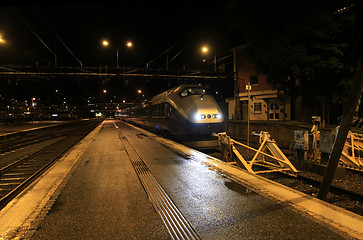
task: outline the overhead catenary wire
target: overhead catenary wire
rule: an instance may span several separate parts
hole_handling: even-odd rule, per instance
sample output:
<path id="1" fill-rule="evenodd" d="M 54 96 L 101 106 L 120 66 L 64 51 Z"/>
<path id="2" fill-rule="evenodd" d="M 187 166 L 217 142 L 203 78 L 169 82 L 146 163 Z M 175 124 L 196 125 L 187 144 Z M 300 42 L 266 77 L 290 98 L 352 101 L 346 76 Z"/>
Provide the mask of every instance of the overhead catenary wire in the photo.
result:
<path id="1" fill-rule="evenodd" d="M 50 51 L 55 58 L 56 58 L 56 55 L 47 45 L 40 37 L 26 22 L 17 12 L 12 6 L 11 8 L 14 13 L 25 25 L 38 39 L 43 45 L 44 46 Z"/>
<path id="2" fill-rule="evenodd" d="M 167 53 L 174 48 L 186 39 L 189 38 L 194 35 L 194 37 L 176 54 L 169 60 L 168 61 L 160 70 L 166 68 L 170 62 L 171 62 L 177 57 L 195 41 L 203 32 L 204 31 L 212 25 L 222 16 L 228 11 L 236 4 L 237 4 L 239 0 L 233 0 L 226 4 L 225 6 L 221 12 L 215 14 L 211 17 L 207 19 L 201 24 L 175 43 L 166 49 L 158 55 L 151 60 L 146 63 L 146 67 L 148 68 L 149 64 L 165 54 L 169 54 Z M 143 87 L 149 83 L 152 80 L 150 79 L 144 83 L 142 87 Z"/>
<path id="3" fill-rule="evenodd" d="M 236 1 L 232 1 L 224 7 L 224 9 L 219 13 L 215 15 L 211 19 L 206 20 L 205 24 L 202 25 L 206 25 L 204 28 L 204 30 L 211 26 L 212 25 L 222 16 L 231 9 L 234 5 L 238 3 L 238 0 L 234 0 Z M 178 56 L 187 48 L 201 35 L 203 31 L 200 31 L 199 34 L 198 34 L 177 53 L 174 57 L 169 60 L 169 63 L 175 59 Z"/>
<path id="4" fill-rule="evenodd" d="M 31 27 L 20 15 L 13 7 L 10 7 L 14 13 L 24 24 L 38 39 L 43 45 L 43 46 L 47 48 L 55 58 L 56 60 L 57 58 L 56 54 L 48 47 L 48 46 L 42 39 Z M 88 95 L 90 93 L 85 92 L 81 92 L 65 85 L 58 82 L 56 82 L 48 78 L 41 77 L 42 79 L 47 80 L 51 82 L 55 82 L 56 84 L 61 85 L 64 87 L 68 88 L 73 91 L 77 93 L 84 94 L 84 95 Z M 61 39 L 60 41 L 62 42 Z M 79 59 L 78 61 L 80 62 Z M 50 25 L 49 26 L 50 28 Z"/>
<path id="5" fill-rule="evenodd" d="M 68 51 L 78 62 L 82 68 L 82 61 L 79 60 L 76 56 L 64 42 L 56 32 L 53 28 L 44 17 L 38 9 L 38 8 L 34 6 L 35 11 L 37 12 L 44 22 L 45 22 L 52 32 L 60 42 Z"/>
<path id="6" fill-rule="evenodd" d="M 203 32 L 205 30 L 212 25 L 222 16 L 234 6 L 240 0 L 233 0 L 226 4 L 222 11 L 213 15 L 213 16 L 207 19 L 201 24 L 175 43 L 171 46 L 166 49 L 158 55 L 151 60 L 146 63 L 148 65 L 160 57 L 167 53 L 178 45 L 186 39 L 191 37 L 190 36 L 196 35 L 178 52 L 178 53 L 171 58 L 168 62 L 169 63 L 175 59 L 178 56 L 194 42 Z"/>

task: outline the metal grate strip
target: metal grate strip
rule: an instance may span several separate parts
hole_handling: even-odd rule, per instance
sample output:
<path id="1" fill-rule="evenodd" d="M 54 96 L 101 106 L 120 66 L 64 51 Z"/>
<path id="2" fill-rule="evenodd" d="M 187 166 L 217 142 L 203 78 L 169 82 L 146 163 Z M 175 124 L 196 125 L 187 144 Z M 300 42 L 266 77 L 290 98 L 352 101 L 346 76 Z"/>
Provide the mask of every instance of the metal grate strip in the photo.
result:
<path id="1" fill-rule="evenodd" d="M 139 156 L 133 147 L 126 138 L 121 138 L 124 145 L 127 153 L 138 177 L 143 186 L 148 197 L 154 208 L 160 216 L 168 232 L 173 239 L 200 239 L 197 233 L 186 219 L 154 177 L 146 165 Z"/>

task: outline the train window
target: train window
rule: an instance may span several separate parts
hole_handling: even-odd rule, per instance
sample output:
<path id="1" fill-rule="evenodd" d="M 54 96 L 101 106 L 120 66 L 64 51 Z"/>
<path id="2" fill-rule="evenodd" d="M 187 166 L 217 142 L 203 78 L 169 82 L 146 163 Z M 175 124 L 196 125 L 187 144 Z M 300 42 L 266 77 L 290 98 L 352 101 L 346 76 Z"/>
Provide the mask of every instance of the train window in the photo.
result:
<path id="1" fill-rule="evenodd" d="M 181 97 L 185 97 L 189 95 L 188 94 L 187 89 L 185 89 L 180 93 Z"/>
<path id="2" fill-rule="evenodd" d="M 209 94 L 204 88 L 198 87 L 193 87 L 191 88 L 186 88 L 181 91 L 180 94 L 181 97 L 186 97 L 192 95 L 204 95 Z"/>

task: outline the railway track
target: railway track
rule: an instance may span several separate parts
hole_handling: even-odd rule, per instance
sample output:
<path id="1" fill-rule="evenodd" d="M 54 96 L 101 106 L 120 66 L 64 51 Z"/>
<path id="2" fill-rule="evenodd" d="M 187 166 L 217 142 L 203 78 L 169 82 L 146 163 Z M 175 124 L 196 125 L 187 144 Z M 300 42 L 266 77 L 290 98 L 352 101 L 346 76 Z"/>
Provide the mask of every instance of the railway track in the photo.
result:
<path id="1" fill-rule="evenodd" d="M 5 143 L 0 144 L 0 154 L 3 154 L 8 153 L 24 147 L 39 143 L 52 139 L 53 139 L 57 136 L 54 134 L 46 134 L 48 135 L 37 137 L 32 137 L 25 139 L 20 140 L 22 141 L 16 141 L 12 140 Z"/>
<path id="2" fill-rule="evenodd" d="M 58 136 L 56 141 L 27 156 L 25 156 L 11 163 L 0 169 L 0 210 L 4 207 L 32 182 L 36 179 L 47 169 L 66 153 L 71 148 L 98 125 L 99 122 L 92 122 L 73 126 L 66 131 L 62 131 L 61 136 Z"/>
<path id="3" fill-rule="evenodd" d="M 363 197 L 362 193 L 363 185 L 363 173 L 360 171 L 347 169 L 346 177 L 342 179 L 338 179 L 334 181 L 327 198 L 327 202 L 363 216 Z M 322 180 L 322 176 L 306 171 L 301 171 L 297 176 L 293 176 L 277 172 L 260 174 L 261 176 L 284 185 L 313 196 L 317 196 L 320 186 Z M 221 160 L 221 153 L 218 151 L 210 151 L 205 153 Z M 257 168 L 261 168 L 260 170 L 264 170 L 259 165 Z"/>
<path id="4" fill-rule="evenodd" d="M 309 195 L 316 197 L 319 191 L 321 183 L 321 176 L 317 176 L 311 177 L 311 173 L 302 172 L 298 175 L 294 176 L 287 174 L 276 172 L 274 173 L 269 173 L 261 174 L 261 176 L 284 185 Z M 338 186 L 334 182 L 328 194 L 327 198 L 327 202 L 345 209 L 363 216 L 363 197 L 362 193 L 357 190 L 352 190 Z M 339 180 L 343 183 L 340 185 L 345 185 L 343 180 Z"/>

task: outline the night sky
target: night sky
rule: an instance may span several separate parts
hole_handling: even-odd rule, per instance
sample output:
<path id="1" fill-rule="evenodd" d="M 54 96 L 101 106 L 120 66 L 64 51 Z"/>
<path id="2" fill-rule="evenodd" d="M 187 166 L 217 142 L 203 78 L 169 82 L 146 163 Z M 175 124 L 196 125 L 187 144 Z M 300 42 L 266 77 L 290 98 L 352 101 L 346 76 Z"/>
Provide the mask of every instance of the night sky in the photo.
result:
<path id="1" fill-rule="evenodd" d="M 57 57 L 57 67 L 80 67 L 80 61 L 84 67 L 116 67 L 116 49 L 119 49 L 119 66 L 145 68 L 147 61 L 151 69 L 166 69 L 166 54 L 162 54 L 168 47 L 169 69 L 181 70 L 184 66 L 188 69 L 196 69 L 207 66 L 213 71 L 213 55 L 222 58 L 229 55 L 231 63 L 232 61 L 230 49 L 241 44 L 243 40 L 239 31 L 231 28 L 231 24 L 226 21 L 225 16 L 229 14 L 236 1 L 175 1 L 169 2 L 138 1 L 114 3 L 108 2 L 99 3 L 65 2 L 60 3 L 35 3 L 8 5 L 4 3 L 0 6 L 0 37 L 5 40 L 7 44 L 0 44 L 0 65 L 51 66 L 55 65 L 54 53 Z M 80 103 L 91 97 L 99 97 L 99 92 L 107 88 L 110 96 L 120 96 L 119 101 L 125 98 L 130 101 L 137 97 L 136 89 L 142 87 L 147 98 L 165 89 L 165 83 L 157 84 L 149 82 L 140 86 L 126 87 L 120 82 L 108 82 L 96 85 L 92 82 L 87 83 L 44 81 L 19 81 L 8 83 L 7 79 L 2 79 L 0 93 L 3 98 L 13 98 L 22 101 L 36 97 L 41 97 L 49 103 L 58 103 L 52 97 L 56 91 L 63 94 L 69 102 Z M 207 56 L 202 54 L 201 49 L 205 44 L 210 48 Z M 101 45 L 103 39 L 109 41 L 110 45 L 106 48 Z M 226 91 L 233 94 L 233 84 L 229 84 Z M 133 47 L 128 49 L 125 45 L 127 41 L 132 41 Z M 203 63 L 203 58 L 208 58 L 209 66 Z"/>
<path id="2" fill-rule="evenodd" d="M 231 3 L 226 3 L 211 1 L 194 3 L 190 1 L 156 2 L 151 1 L 145 2 L 134 1 L 130 3 L 106 4 L 83 4 L 79 3 L 58 5 L 54 4 L 18 5 L 12 6 L 3 4 L 0 8 L 0 33 L 7 42 L 6 47 L 2 46 L 0 50 L 2 56 L 0 64 L 19 64 L 34 65 L 37 60 L 40 65 L 54 64 L 54 57 L 51 51 L 57 53 L 59 66 L 79 66 L 78 60 L 82 61 L 84 66 L 111 66 L 116 65 L 116 48 L 119 48 L 119 57 L 120 65 L 144 67 L 145 63 L 153 59 L 169 47 L 174 46 L 169 53 L 170 59 L 183 49 L 182 53 L 170 63 L 169 67 L 179 69 L 182 65 L 197 64 L 202 60 L 200 49 L 203 44 L 208 45 L 213 53 L 219 56 L 230 54 L 229 49 L 239 43 L 238 39 L 227 23 L 222 19 Z M 152 62 L 149 67 L 160 68 L 165 64 L 165 55 Z M 107 49 L 101 46 L 101 39 L 106 39 L 111 43 Z M 128 49 L 124 46 L 126 41 L 132 41 L 134 45 L 133 49 Z M 74 56 L 63 46 L 59 39 L 73 52 Z"/>

